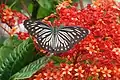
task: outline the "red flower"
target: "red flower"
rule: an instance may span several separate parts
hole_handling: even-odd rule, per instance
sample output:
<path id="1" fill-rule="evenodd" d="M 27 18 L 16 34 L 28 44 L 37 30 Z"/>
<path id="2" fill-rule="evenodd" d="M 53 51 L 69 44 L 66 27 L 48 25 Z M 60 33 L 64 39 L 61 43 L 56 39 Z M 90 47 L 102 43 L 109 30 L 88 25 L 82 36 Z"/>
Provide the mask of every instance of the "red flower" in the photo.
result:
<path id="1" fill-rule="evenodd" d="M 116 78 L 120 78 L 120 68 L 114 67 L 114 68 L 113 72 Z"/>
<path id="2" fill-rule="evenodd" d="M 72 75 L 72 73 L 71 73 L 73 69 L 72 65 L 69 65 L 67 64 L 61 68 L 62 72 L 62 75 Z"/>
<path id="3" fill-rule="evenodd" d="M 113 71 L 106 68 L 108 67 L 103 67 L 105 68 L 101 67 L 100 70 L 102 73 L 103 77 L 111 77 L 111 73 Z"/>
<path id="4" fill-rule="evenodd" d="M 73 69 L 76 71 L 75 76 L 80 76 L 82 78 L 85 76 L 83 74 L 85 70 L 84 71 L 80 65 L 78 68 L 79 69 Z"/>
<path id="5" fill-rule="evenodd" d="M 99 67 L 98 69 L 96 65 L 94 65 L 94 66 L 90 68 L 91 74 L 94 74 L 92 75 L 98 76 L 100 71 Z"/>
<path id="6" fill-rule="evenodd" d="M 29 38 L 29 34 L 26 32 L 20 32 L 18 33 L 17 34 L 19 39 L 23 40 L 27 40 L 25 39 Z"/>
<path id="7" fill-rule="evenodd" d="M 14 12 L 13 10 L 15 17 L 19 18 L 17 20 L 18 24 L 24 23 L 22 22 L 27 19 L 28 19 L 28 17 L 19 12 L 15 11 Z"/>

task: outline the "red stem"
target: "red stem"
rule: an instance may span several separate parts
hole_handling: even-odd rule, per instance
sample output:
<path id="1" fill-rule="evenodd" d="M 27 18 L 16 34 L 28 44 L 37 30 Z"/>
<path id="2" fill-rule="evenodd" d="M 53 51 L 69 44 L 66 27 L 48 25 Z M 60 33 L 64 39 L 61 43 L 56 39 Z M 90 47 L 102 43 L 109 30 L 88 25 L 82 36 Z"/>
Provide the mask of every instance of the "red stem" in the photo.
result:
<path id="1" fill-rule="evenodd" d="M 11 36 L 10 32 L 6 29 L 0 24 L 0 27 L 5 31 Z"/>

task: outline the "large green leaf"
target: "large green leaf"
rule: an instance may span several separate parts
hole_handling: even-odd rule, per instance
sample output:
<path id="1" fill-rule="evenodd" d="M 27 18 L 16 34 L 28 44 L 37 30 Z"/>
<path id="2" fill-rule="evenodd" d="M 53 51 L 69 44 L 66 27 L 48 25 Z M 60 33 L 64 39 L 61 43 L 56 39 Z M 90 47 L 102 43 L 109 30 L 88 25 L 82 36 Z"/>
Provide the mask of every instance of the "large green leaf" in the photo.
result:
<path id="1" fill-rule="evenodd" d="M 48 62 L 53 54 L 52 53 L 49 57 L 45 56 L 41 58 L 40 58 L 37 60 L 31 63 L 22 69 L 10 78 L 10 80 L 19 80 L 29 78 L 39 70 L 44 67 L 47 62 L 48 64 Z"/>
<path id="2" fill-rule="evenodd" d="M 2 46 L 0 49 L 0 62 L 2 62 L 6 56 L 8 56 L 9 53 L 11 53 L 13 48 L 6 46 Z"/>
<path id="3" fill-rule="evenodd" d="M 23 40 L 18 40 L 17 36 L 12 36 L 14 37 L 11 37 L 7 39 L 3 37 L 2 36 L 2 41 L 0 38 L 0 42 L 2 42 L 2 47 L 0 49 L 0 62 L 3 61 L 4 58 L 8 56 L 8 54 L 12 52 L 14 48 L 15 47 L 19 45 L 22 41 Z"/>
<path id="4" fill-rule="evenodd" d="M 27 40 L 22 42 L 22 43 L 15 47 L 15 49 L 10 53 L 6 56 L 4 56 L 4 59 L 2 56 L 2 62 L 0 64 L 0 80 L 8 80 L 10 77 L 11 76 L 17 72 L 22 68 L 28 64 L 32 61 L 34 56 L 36 55 L 34 54 L 33 54 L 35 50 L 34 45 L 35 44 L 33 44 L 31 39 L 27 39 Z"/>

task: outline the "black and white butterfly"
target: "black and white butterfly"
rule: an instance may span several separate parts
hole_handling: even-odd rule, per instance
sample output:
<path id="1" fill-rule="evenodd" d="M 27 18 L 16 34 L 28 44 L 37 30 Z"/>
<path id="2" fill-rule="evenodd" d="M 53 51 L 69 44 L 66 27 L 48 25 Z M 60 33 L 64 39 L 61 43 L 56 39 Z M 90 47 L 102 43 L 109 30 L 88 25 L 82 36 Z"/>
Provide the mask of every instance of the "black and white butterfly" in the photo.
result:
<path id="1" fill-rule="evenodd" d="M 60 27 L 62 26 L 58 27 L 52 27 L 47 25 L 43 23 L 38 20 L 32 21 L 34 20 L 25 20 L 24 23 L 25 28 L 27 29 L 30 34 L 36 38 L 38 43 L 40 47 L 49 52 L 54 53 L 60 53 L 70 50 L 73 46 L 73 45 L 77 43 L 81 40 L 85 38 L 89 33 L 89 30 L 84 28 L 73 26 L 66 26 L 66 27 L 64 26 Z"/>

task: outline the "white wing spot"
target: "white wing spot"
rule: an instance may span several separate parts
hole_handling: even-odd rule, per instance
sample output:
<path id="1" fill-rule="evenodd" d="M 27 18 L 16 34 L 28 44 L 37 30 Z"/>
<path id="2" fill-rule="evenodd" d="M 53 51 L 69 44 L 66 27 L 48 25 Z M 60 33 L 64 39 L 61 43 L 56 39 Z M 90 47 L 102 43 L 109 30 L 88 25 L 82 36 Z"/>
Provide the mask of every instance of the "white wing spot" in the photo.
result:
<path id="1" fill-rule="evenodd" d="M 41 40 L 41 38 L 38 39 Z"/>
<path id="2" fill-rule="evenodd" d="M 43 38 L 47 35 L 42 35 L 42 39 Z"/>
<path id="3" fill-rule="evenodd" d="M 77 35 L 75 34 L 77 33 L 73 32 L 74 35 Z"/>
<path id="4" fill-rule="evenodd" d="M 25 23 L 28 25 L 29 23 L 30 22 Z"/>
<path id="5" fill-rule="evenodd" d="M 74 42 L 75 41 L 70 42 L 73 44 Z"/>
<path id="6" fill-rule="evenodd" d="M 37 38 L 37 35 L 34 36 Z M 33 33 L 33 35 L 34 35 L 34 34 Z"/>
<path id="7" fill-rule="evenodd" d="M 41 27 L 40 23 L 38 26 Z"/>
<path id="8" fill-rule="evenodd" d="M 32 35 L 35 35 L 35 33 L 32 33 Z"/>
<path id="9" fill-rule="evenodd" d="M 34 31 L 34 29 L 31 29 L 31 31 Z"/>
<path id="10" fill-rule="evenodd" d="M 66 48 L 71 48 L 69 46 Z"/>
<path id="11" fill-rule="evenodd" d="M 61 47 L 63 47 L 63 44 L 61 44 Z"/>
<path id="12" fill-rule="evenodd" d="M 59 51 L 59 49 L 56 50 Z"/>
<path id="13" fill-rule="evenodd" d="M 85 29 L 83 32 L 84 33 L 86 33 Z"/>
<path id="14" fill-rule="evenodd" d="M 79 36 L 76 37 L 79 38 Z"/>
<path id="15" fill-rule="evenodd" d="M 32 24 L 31 28 L 35 28 L 34 24 L 33 26 Z"/>
<path id="16" fill-rule="evenodd" d="M 48 42 L 46 42 L 46 45 L 48 45 Z"/>
<path id="17" fill-rule="evenodd" d="M 31 28 L 31 26 L 30 28 L 27 24 L 27 26 L 30 31 Z"/>
<path id="18" fill-rule="evenodd" d="M 83 35 L 80 36 L 83 37 Z"/>
<path id="19" fill-rule="evenodd" d="M 60 49 L 63 50 L 63 48 Z"/>
<path id="20" fill-rule="evenodd" d="M 66 46 L 65 49 L 66 50 L 67 50 Z"/>
<path id="21" fill-rule="evenodd" d="M 36 31 L 39 27 L 35 26 Z"/>

